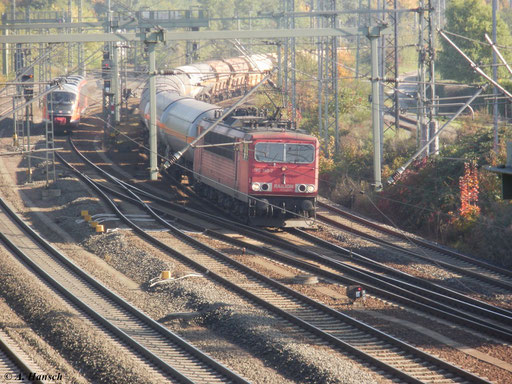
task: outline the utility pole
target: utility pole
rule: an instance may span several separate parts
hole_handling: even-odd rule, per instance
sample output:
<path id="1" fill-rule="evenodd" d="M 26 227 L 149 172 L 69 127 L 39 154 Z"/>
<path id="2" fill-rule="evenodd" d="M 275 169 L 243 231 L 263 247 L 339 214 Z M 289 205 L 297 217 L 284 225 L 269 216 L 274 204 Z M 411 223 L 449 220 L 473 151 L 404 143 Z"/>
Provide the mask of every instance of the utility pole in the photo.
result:
<path id="1" fill-rule="evenodd" d="M 499 114 L 497 101 L 498 95 L 498 89 L 494 85 L 493 90 L 493 126 L 494 130 L 493 141 L 493 151 L 497 154 L 499 149 L 498 126 L 498 114 Z M 492 36 L 493 44 L 497 44 L 497 13 L 498 7 L 497 0 L 492 0 Z M 493 50 L 493 78 L 494 82 L 497 82 L 497 56 L 495 50 Z"/>
<path id="2" fill-rule="evenodd" d="M 72 45 L 70 42 L 67 47 L 68 53 L 68 68 L 72 68 L 73 64 L 72 53 Z M 68 23 L 72 23 L 72 0 L 68 0 L 68 11 L 67 18 L 66 18 Z M 71 28 L 67 28 L 67 33 L 71 33 Z"/>
<path id="3" fill-rule="evenodd" d="M 16 0 L 11 0 L 11 22 L 14 23 L 16 19 Z M 13 48 L 14 55 L 15 55 L 16 49 L 13 44 L 13 46 L 10 48 Z M 15 69 L 13 70 L 16 70 L 14 65 L 11 67 Z"/>
<path id="4" fill-rule="evenodd" d="M 374 188 L 378 191 L 382 190 L 381 169 L 381 140 L 380 117 L 379 69 L 378 50 L 378 41 L 381 35 L 382 30 L 385 26 L 368 27 L 366 38 L 370 39 L 372 71 L 371 73 L 372 93 L 372 116 L 373 132 L 374 154 Z"/>
<path id="5" fill-rule="evenodd" d="M 398 91 L 399 81 L 398 42 L 398 29 L 399 23 L 398 21 L 399 15 L 397 11 L 397 0 L 383 0 L 383 20 L 388 21 L 393 29 L 393 34 L 383 35 L 382 40 L 382 52 L 381 59 L 382 65 L 381 76 L 384 81 L 393 84 L 393 92 L 390 94 L 383 92 L 383 85 L 381 85 L 381 98 L 383 106 L 381 113 L 381 117 L 383 132 L 388 129 L 394 129 L 398 131 L 400 118 L 399 111 L 399 95 Z M 393 116 L 392 120 L 387 121 L 383 118 L 385 114 Z M 391 8 L 391 12 L 386 11 Z"/>
<path id="6" fill-rule="evenodd" d="M 359 78 L 360 62 L 360 42 L 361 38 L 358 34 L 356 37 L 356 59 L 355 76 L 357 80 Z M 357 22 L 357 26 L 358 30 L 361 26 L 361 24 L 362 12 L 361 14 L 362 6 L 362 0 L 359 0 L 358 5 L 358 11 Z"/>
<path id="7" fill-rule="evenodd" d="M 428 0 L 428 79 L 430 90 L 430 103 L 428 111 L 428 120 L 429 138 L 435 137 L 435 140 L 431 143 L 430 150 L 430 154 L 437 154 L 439 151 L 439 138 L 436 134 L 438 127 L 438 123 L 435 117 L 437 113 L 434 107 L 436 103 L 435 76 L 435 18 L 434 9 L 432 6 L 432 0 Z"/>
<path id="8" fill-rule="evenodd" d="M 434 118 L 434 113 L 433 106 L 435 98 L 434 45 L 434 25 L 433 9 L 431 5 L 431 0 L 427 0 L 427 6 L 425 6 L 424 0 L 420 0 L 420 5 L 418 9 L 419 15 L 419 30 L 418 53 L 418 91 L 417 96 L 418 110 L 417 114 L 418 126 L 418 147 L 423 147 L 425 143 L 429 141 L 429 137 L 435 133 L 437 124 Z M 431 147 L 426 149 L 423 156 L 427 156 L 438 151 L 438 140 L 436 139 Z"/>
<path id="9" fill-rule="evenodd" d="M 80 76 L 85 76 L 85 63 L 83 62 L 84 58 L 84 44 L 82 43 L 78 43 L 77 54 L 78 71 Z M 81 23 L 82 21 L 83 8 L 83 4 L 82 0 L 77 0 L 78 2 L 78 23 Z M 78 33 L 82 33 L 84 28 L 80 27 L 78 29 Z"/>
<path id="10" fill-rule="evenodd" d="M 283 71 L 280 71 L 281 81 L 277 83 L 281 85 L 283 91 L 283 105 L 289 112 L 289 117 L 293 124 L 297 123 L 296 87 L 296 39 L 293 37 L 284 39 L 283 50 L 283 54 L 282 52 L 284 62 Z M 295 29 L 295 0 L 282 0 L 281 7 L 283 16 L 279 21 L 279 25 L 286 29 Z M 280 47 L 279 49 L 279 59 L 281 59 Z"/>
<path id="11" fill-rule="evenodd" d="M 339 103 L 338 80 L 339 76 L 338 69 L 338 40 L 336 36 L 331 36 L 331 42 L 332 46 L 331 49 L 333 54 L 332 59 L 332 87 L 334 91 L 334 98 L 335 104 L 334 119 L 335 141 L 335 153 L 338 154 L 340 150 L 339 127 Z M 333 29 L 338 27 L 338 15 L 334 11 L 331 21 Z M 332 3 L 332 10 L 336 11 L 336 1 L 334 0 Z"/>
<path id="12" fill-rule="evenodd" d="M 3 76 L 7 76 L 9 72 L 9 44 L 3 44 L 2 57 L 2 74 Z M 7 20 L 7 15 L 6 13 L 2 15 L 2 24 L 6 26 Z M 3 31 L 3 35 L 6 36 L 9 34 L 9 31 L 10 30 L 6 29 Z"/>
<path id="13" fill-rule="evenodd" d="M 114 124 L 117 125 L 120 121 L 120 100 L 121 102 L 120 94 L 119 71 L 119 49 L 120 51 L 119 43 L 113 43 L 113 54 L 112 77 L 112 91 L 114 95 L 113 99 L 114 111 Z"/>
<path id="14" fill-rule="evenodd" d="M 147 33 L 144 42 L 147 48 L 149 60 L 149 112 L 150 116 L 149 127 L 149 151 L 150 173 L 150 180 L 155 181 L 158 177 L 158 160 L 157 156 L 158 150 L 157 143 L 156 110 L 156 57 L 155 52 L 156 44 L 165 40 L 163 29 L 155 32 Z"/>
<path id="15" fill-rule="evenodd" d="M 155 49 L 156 42 L 150 41 L 146 41 L 147 51 L 148 49 L 149 65 L 149 74 L 150 112 L 149 142 L 150 150 L 149 157 L 150 155 L 150 180 L 155 181 L 158 177 L 157 141 L 156 116 L 156 83 L 155 72 L 156 68 Z"/>
<path id="16" fill-rule="evenodd" d="M 323 138 L 324 146 L 323 150 L 326 155 L 328 154 L 329 136 L 329 129 L 332 125 L 334 131 L 335 145 L 336 152 L 339 151 L 339 121 L 338 88 L 337 50 L 338 40 L 333 36 L 329 37 L 322 37 L 318 39 L 317 55 L 318 59 L 318 114 L 319 136 Z M 336 0 L 317 0 L 317 28 L 322 27 L 337 28 Z M 329 107 L 331 104 L 334 108 L 334 121 L 331 122 Z"/>
<path id="17" fill-rule="evenodd" d="M 324 146 L 323 150 L 325 155 L 327 154 L 327 142 L 325 142 L 328 134 L 324 132 L 324 128 L 327 133 L 327 127 L 328 126 L 324 126 L 323 114 L 324 92 L 324 75 L 323 71 L 324 51 L 323 38 L 319 37 L 317 40 L 317 51 L 318 71 L 317 75 L 318 83 L 318 121 L 319 137 L 324 139 Z M 316 28 L 324 27 L 324 22 L 323 18 L 316 18 Z M 323 8 L 323 3 L 321 0 L 317 0 L 315 10 L 317 12 Z"/>
<path id="18" fill-rule="evenodd" d="M 283 48 L 284 52 L 283 53 L 284 64 L 283 77 L 283 108 L 287 109 L 288 108 L 290 92 L 289 91 L 289 74 L 290 68 L 289 61 L 290 39 L 286 38 L 284 41 Z M 289 23 L 288 25 L 290 19 L 287 15 L 289 0 L 282 0 L 281 7 L 282 7 L 283 17 L 281 23 L 285 29 L 289 29 Z"/>
<path id="19" fill-rule="evenodd" d="M 290 44 L 291 67 L 292 68 L 291 75 L 291 105 L 292 113 L 291 120 L 296 127 L 297 122 L 297 116 L 296 93 L 296 40 L 293 36 L 290 40 L 291 46 Z M 291 17 L 288 17 L 288 24 L 290 29 L 295 29 L 295 19 L 294 15 L 295 9 L 295 0 L 288 0 L 288 9 L 291 14 Z"/>

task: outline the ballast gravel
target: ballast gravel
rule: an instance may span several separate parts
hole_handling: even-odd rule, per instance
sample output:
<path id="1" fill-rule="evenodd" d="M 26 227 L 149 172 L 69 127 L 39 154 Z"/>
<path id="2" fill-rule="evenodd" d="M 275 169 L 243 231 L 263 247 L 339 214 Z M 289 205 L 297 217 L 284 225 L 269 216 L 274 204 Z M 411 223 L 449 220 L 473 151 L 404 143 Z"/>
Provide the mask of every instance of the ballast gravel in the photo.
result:
<path id="1" fill-rule="evenodd" d="M 198 347 L 254 383 L 388 383 L 388 380 L 322 346 L 310 345 L 300 338 L 284 334 L 270 314 L 252 306 L 206 279 L 185 279 L 168 286 L 149 287 L 149 280 L 159 275 L 163 269 L 172 269 L 173 273 L 185 274 L 192 270 L 176 261 L 171 265 L 152 255 L 153 250 L 129 232 L 119 231 L 106 234 L 95 234 L 79 215 L 83 209 L 95 214 L 108 212 L 103 204 L 77 179 L 67 171 L 57 167 L 60 178 L 49 187 L 60 190 L 60 196 L 42 199 L 43 190 L 49 188 L 44 181 L 45 167 L 35 167 L 32 185 L 16 184 L 20 165 L 15 158 L 4 159 L 5 171 L 2 175 L 3 194 L 45 238 L 64 251 L 78 264 L 154 318 L 160 320 L 172 330 L 190 339 Z M 54 300 L 49 293 L 40 297 L 34 293 L 30 285 L 22 288 L 27 297 L 18 301 L 10 294 L 8 302 L 35 330 L 92 382 L 148 383 L 147 376 L 134 364 L 123 360 L 122 354 L 103 344 L 104 340 L 75 318 L 67 316 L 53 307 Z M 197 316 L 173 319 L 168 316 L 182 312 L 187 314 L 197 312 Z M 56 313 L 50 322 L 43 314 Z M 76 246 L 80 242 L 88 252 Z M 20 284 L 16 279 L 12 281 L 14 287 Z M 71 329 L 74 337 L 66 336 Z M 116 381 L 111 378 L 123 378 Z"/>
<path id="2" fill-rule="evenodd" d="M 98 383 L 152 383 L 151 379 L 141 367 L 114 345 L 105 342 L 105 335 L 93 329 L 83 320 L 79 314 L 40 282 L 32 276 L 30 272 L 7 252 L 0 249 L 0 273 L 2 277 L 2 289 L 0 293 L 5 301 L 23 318 L 26 323 L 49 343 L 63 356 L 85 377 L 91 382 Z M 74 382 L 74 378 L 66 378 L 66 382 Z"/>
<path id="3" fill-rule="evenodd" d="M 180 280 L 150 288 L 147 282 L 165 269 L 169 269 L 169 265 L 141 248 L 138 240 L 132 234 L 121 231 L 88 238 L 83 244 L 89 251 L 104 258 L 113 266 L 145 287 L 153 296 L 158 295 L 160 302 L 170 302 L 176 310 L 193 311 L 197 313 L 191 322 L 207 327 L 221 337 L 241 345 L 295 382 L 328 383 L 375 383 L 379 380 L 347 359 L 340 359 L 325 348 L 310 345 L 309 340 L 293 339 L 281 329 L 273 316 L 262 310 L 249 305 L 242 299 L 206 279 L 193 278 Z M 176 261 L 172 267 L 172 272 L 177 276 L 189 274 L 191 270 Z M 158 310 L 151 314 L 165 318 L 165 314 Z"/>

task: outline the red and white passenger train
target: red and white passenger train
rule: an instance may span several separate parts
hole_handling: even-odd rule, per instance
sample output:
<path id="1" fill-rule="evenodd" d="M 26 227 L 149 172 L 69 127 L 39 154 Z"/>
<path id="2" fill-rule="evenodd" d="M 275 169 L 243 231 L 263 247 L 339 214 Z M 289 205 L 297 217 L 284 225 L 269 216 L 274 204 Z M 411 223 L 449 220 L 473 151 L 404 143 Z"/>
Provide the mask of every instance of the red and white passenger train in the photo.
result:
<path id="1" fill-rule="evenodd" d="M 315 137 L 289 129 L 289 124 L 272 120 L 258 114 L 244 113 L 240 110 L 231 114 L 209 132 L 190 150 L 185 152 L 179 164 L 193 183 L 197 191 L 223 208 L 255 225 L 270 226 L 305 226 L 314 218 L 318 188 L 318 163 L 319 143 Z M 225 71 L 221 75 L 212 69 L 208 72 L 208 63 L 189 66 L 194 72 L 189 77 L 183 69 L 178 75 L 157 77 L 157 122 L 159 154 L 166 159 L 183 148 L 211 126 L 223 112 L 221 107 L 195 99 L 189 95 L 206 99 L 223 98 L 253 88 L 272 68 L 272 62 L 267 56 L 256 55 L 249 58 L 239 57 L 237 61 L 246 61 L 244 72 L 234 72 L 229 76 Z M 149 124 L 149 93 L 146 85 L 141 97 L 140 114 L 147 128 Z M 204 82 L 199 78 L 198 73 L 203 75 Z M 216 85 L 215 79 L 223 83 Z"/>
<path id="2" fill-rule="evenodd" d="M 57 79 L 60 83 L 59 88 L 46 95 L 43 100 L 43 121 L 48 122 L 54 122 L 54 133 L 63 133 L 71 130 L 79 125 L 81 118 L 88 106 L 88 99 L 89 93 L 87 89 L 87 80 L 82 76 L 75 75 Z"/>

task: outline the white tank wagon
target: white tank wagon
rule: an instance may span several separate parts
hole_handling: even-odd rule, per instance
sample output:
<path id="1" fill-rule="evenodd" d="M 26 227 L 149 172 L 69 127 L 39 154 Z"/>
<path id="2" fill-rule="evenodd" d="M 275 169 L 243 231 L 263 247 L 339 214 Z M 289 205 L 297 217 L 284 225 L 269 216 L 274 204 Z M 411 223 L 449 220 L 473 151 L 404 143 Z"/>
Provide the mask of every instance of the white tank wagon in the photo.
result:
<path id="1" fill-rule="evenodd" d="M 273 69 L 272 55 L 252 55 L 247 57 L 242 56 L 224 60 L 211 60 L 205 63 L 198 63 L 177 67 L 174 75 L 156 76 L 156 120 L 158 135 L 159 153 L 168 157 L 174 152 L 184 147 L 197 136 L 197 126 L 201 120 L 208 118 L 213 119 L 215 115 L 215 110 L 222 110 L 219 106 L 201 101 L 196 99 L 209 100 L 223 99 L 249 90 L 255 86 Z M 146 84 L 141 96 L 139 111 L 146 128 L 149 129 L 149 95 L 148 84 Z M 189 150 L 184 156 L 185 161 L 191 163 L 194 150 Z"/>

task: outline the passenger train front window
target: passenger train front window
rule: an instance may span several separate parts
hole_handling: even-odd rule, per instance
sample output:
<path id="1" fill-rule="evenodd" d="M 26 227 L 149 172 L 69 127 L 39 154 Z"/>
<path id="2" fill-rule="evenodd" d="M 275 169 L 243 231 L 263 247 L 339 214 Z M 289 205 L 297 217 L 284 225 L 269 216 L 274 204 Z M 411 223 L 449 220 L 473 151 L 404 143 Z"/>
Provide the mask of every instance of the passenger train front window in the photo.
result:
<path id="1" fill-rule="evenodd" d="M 49 99 L 50 103 L 63 104 L 72 104 L 76 101 L 76 97 L 73 93 L 65 92 L 60 92 L 56 91 L 58 92 L 53 92 L 49 94 Z"/>
<path id="2" fill-rule="evenodd" d="M 314 160 L 315 149 L 313 145 L 309 144 L 301 144 L 289 143 L 285 144 L 281 143 L 275 143 L 264 142 L 255 144 L 255 159 L 260 162 L 276 162 L 299 163 L 307 164 L 313 162 Z"/>

